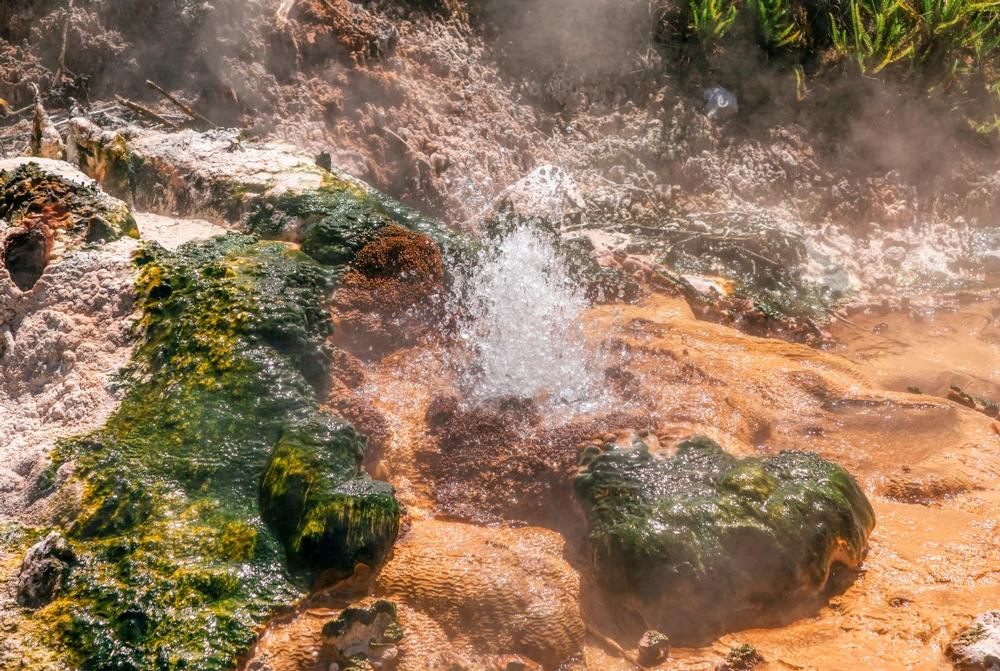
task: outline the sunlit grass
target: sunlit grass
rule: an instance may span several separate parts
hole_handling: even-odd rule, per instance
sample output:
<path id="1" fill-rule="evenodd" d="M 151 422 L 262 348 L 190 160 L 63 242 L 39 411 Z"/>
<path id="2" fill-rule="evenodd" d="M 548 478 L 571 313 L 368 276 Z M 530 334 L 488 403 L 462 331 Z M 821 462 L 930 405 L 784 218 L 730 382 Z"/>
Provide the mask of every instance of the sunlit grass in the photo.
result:
<path id="1" fill-rule="evenodd" d="M 952 96 L 954 109 L 966 114 L 979 129 L 995 129 L 1000 112 L 1000 0 L 845 0 L 831 5 L 810 0 L 687 0 L 686 21 L 681 21 L 687 43 L 695 45 L 708 67 L 730 67 L 753 61 L 745 58 L 748 43 L 755 43 L 768 58 L 779 58 L 790 65 L 790 84 L 798 93 L 806 88 L 805 72 L 814 77 L 828 76 L 832 69 L 848 75 L 897 81 L 933 96 Z"/>

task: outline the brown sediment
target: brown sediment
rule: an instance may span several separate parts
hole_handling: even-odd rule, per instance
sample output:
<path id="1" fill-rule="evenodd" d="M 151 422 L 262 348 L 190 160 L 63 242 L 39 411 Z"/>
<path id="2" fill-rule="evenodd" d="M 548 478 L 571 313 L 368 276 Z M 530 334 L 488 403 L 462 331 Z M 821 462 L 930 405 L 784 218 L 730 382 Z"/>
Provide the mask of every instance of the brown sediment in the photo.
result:
<path id="1" fill-rule="evenodd" d="M 397 544 L 389 563 L 373 576 L 356 576 L 351 583 L 371 582 L 368 588 L 377 595 L 396 601 L 405 635 L 401 647 L 400 671 L 448 668 L 447 663 L 460 663 L 471 669 L 504 668 L 501 662 L 520 654 L 553 667 L 581 653 L 586 631 L 580 611 L 580 579 L 562 556 L 564 542 L 557 533 L 537 528 L 488 528 L 452 522 L 416 521 Z M 343 587 L 315 595 L 296 615 L 275 622 L 258 644 L 254 659 L 268 662 L 275 671 L 325 669 L 320 629 L 334 616 L 354 587 Z"/>
<path id="2" fill-rule="evenodd" d="M 727 327 L 696 320 L 684 300 L 655 294 L 639 304 L 596 306 L 584 318 L 589 343 L 610 357 L 610 409 L 567 423 L 548 416 L 534 403 L 510 400 L 469 407 L 445 362 L 457 355 L 443 342 L 421 343 L 361 364 L 365 384 L 360 390 L 389 427 L 376 473 L 392 481 L 407 506 L 412 524 L 386 568 L 371 578 L 369 593 L 397 598 L 415 639 L 401 659 L 425 669 L 436 668 L 446 647 L 471 670 L 493 668 L 482 652 L 536 655 L 510 638 L 507 615 L 476 621 L 461 604 L 480 604 L 501 615 L 526 599 L 524 581 L 533 580 L 529 593 L 551 594 L 552 626 L 569 621 L 557 614 L 578 609 L 587 634 L 577 657 L 567 653 L 564 668 L 615 671 L 635 668 L 613 645 L 635 654 L 632 627 L 617 595 L 601 593 L 589 568 L 580 528 L 565 522 L 576 513 L 568 488 L 578 445 L 594 437 L 620 441 L 637 431 L 653 450 L 669 451 L 678 440 L 695 433 L 707 434 L 735 454 L 774 453 L 784 449 L 808 449 L 845 466 L 866 488 L 879 519 L 862 570 L 835 576 L 826 599 L 790 610 L 769 628 L 733 632 L 703 647 L 674 649 L 662 669 L 712 669 L 733 645 L 749 642 L 766 658 L 760 669 L 945 669 L 944 645 L 975 615 L 994 606 L 1000 595 L 998 524 L 994 511 L 1000 503 L 1000 436 L 992 419 L 941 397 L 888 390 L 878 382 L 888 369 L 797 344 L 753 337 Z M 522 549 L 540 541 L 566 547 L 527 563 Z M 317 627 L 317 605 L 311 601 L 287 627 Z M 988 305 L 968 308 L 984 320 L 973 336 L 989 348 Z M 933 341 L 899 329 L 898 338 L 919 351 Z M 971 317 L 959 309 L 952 334 L 962 343 Z M 643 404 L 632 413 L 618 407 L 639 389 Z M 973 366 L 954 347 L 950 367 Z M 511 528 L 526 521 L 563 532 Z M 478 524 L 448 522 L 428 518 L 457 515 Z M 552 651 L 569 649 L 548 633 Z M 475 637 L 491 631 L 491 648 Z M 313 597 L 331 603 L 337 590 Z M 568 630 L 578 641 L 579 624 Z"/>
<path id="3" fill-rule="evenodd" d="M 544 425 L 541 410 L 530 400 L 515 398 L 498 399 L 469 407 L 444 408 L 438 396 L 427 412 L 433 438 L 420 453 L 421 476 L 428 481 L 436 505 L 443 514 L 483 524 L 505 521 L 538 524 L 566 532 L 579 521 L 572 500 L 572 480 L 578 465 L 579 446 L 586 441 L 609 432 L 641 426 L 648 421 L 640 415 L 623 412 L 599 413 L 553 427 Z"/>
<path id="4" fill-rule="evenodd" d="M 335 319 L 344 326 L 344 336 L 339 341 L 340 346 L 362 356 L 376 356 L 384 353 L 387 348 L 409 344 L 426 334 L 440 312 L 440 305 L 435 305 L 434 299 L 443 289 L 444 269 L 440 249 L 429 237 L 408 230 L 393 223 L 385 227 L 359 251 L 349 270 L 344 273 L 333 298 Z"/>

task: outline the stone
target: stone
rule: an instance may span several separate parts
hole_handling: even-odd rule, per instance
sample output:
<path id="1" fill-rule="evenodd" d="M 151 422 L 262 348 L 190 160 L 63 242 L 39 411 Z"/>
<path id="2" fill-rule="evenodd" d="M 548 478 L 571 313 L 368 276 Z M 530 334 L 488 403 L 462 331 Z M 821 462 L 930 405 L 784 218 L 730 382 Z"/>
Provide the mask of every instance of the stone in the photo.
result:
<path id="1" fill-rule="evenodd" d="M 760 654 L 754 647 L 748 644 L 744 644 L 732 648 L 727 655 L 724 662 L 720 664 L 716 667 L 716 671 L 749 671 L 764 662 L 764 658 Z"/>
<path id="2" fill-rule="evenodd" d="M 654 666 L 661 663 L 666 660 L 669 655 L 670 649 L 670 639 L 660 632 L 653 630 L 649 630 L 644 633 L 639 642 L 638 646 L 639 654 L 638 658 L 640 663 L 645 666 Z"/>
<path id="3" fill-rule="evenodd" d="M 977 616 L 970 625 L 957 635 L 946 647 L 945 653 L 957 671 L 1000 671 L 1000 610 L 993 610 Z"/>
<path id="4" fill-rule="evenodd" d="M 52 532 L 41 541 L 32 546 L 25 555 L 17 580 L 17 603 L 28 608 L 37 608 L 49 603 L 63 585 L 76 560 L 75 553 L 66 538 L 58 532 Z"/>
<path id="5" fill-rule="evenodd" d="M 853 568 L 861 563 L 875 519 L 873 510 L 856 482 L 845 470 L 810 453 L 789 450 L 773 456 L 737 459 L 708 438 L 697 437 L 681 442 L 674 457 L 653 456 L 646 444 L 638 441 L 627 447 L 606 446 L 603 451 L 585 450 L 574 488 L 587 518 L 594 567 L 608 591 L 629 596 L 648 622 L 675 638 L 698 635 L 739 624 L 751 624 L 757 616 L 791 600 L 817 597 L 824 589 L 834 563 Z"/>

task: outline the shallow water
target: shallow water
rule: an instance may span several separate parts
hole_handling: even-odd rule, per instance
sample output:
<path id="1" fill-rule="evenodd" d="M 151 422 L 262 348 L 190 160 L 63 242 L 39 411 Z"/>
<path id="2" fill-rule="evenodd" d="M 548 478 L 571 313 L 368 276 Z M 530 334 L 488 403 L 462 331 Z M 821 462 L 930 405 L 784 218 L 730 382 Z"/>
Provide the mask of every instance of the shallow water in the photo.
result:
<path id="1" fill-rule="evenodd" d="M 857 477 L 872 501 L 878 520 L 862 570 L 845 578 L 839 594 L 812 610 L 789 612 L 769 627 L 729 633 L 701 648 L 675 649 L 664 669 L 711 669 L 731 646 L 749 641 L 767 660 L 761 669 L 948 669 L 942 648 L 974 615 L 994 607 L 1000 598 L 1000 524 L 995 513 L 1000 503 L 1000 423 L 933 394 L 932 376 L 917 379 L 927 394 L 899 393 L 890 382 L 909 359 L 917 369 L 972 378 L 970 371 L 981 370 L 979 394 L 997 383 L 995 358 L 984 364 L 983 353 L 995 351 L 995 300 L 937 313 L 929 330 L 926 321 L 882 315 L 902 352 L 873 357 L 865 319 L 853 314 L 851 332 L 837 354 L 779 341 L 751 337 L 723 326 L 697 321 L 682 300 L 654 295 L 638 305 L 612 305 L 589 308 L 580 315 L 583 348 L 619 352 L 616 365 L 629 373 L 630 385 L 613 393 L 643 409 L 642 415 L 605 419 L 605 429 L 624 439 L 633 431 L 643 431 L 653 450 L 666 450 L 689 434 L 706 433 L 735 454 L 773 453 L 785 449 L 808 449 L 846 466 Z M 392 481 L 407 506 L 411 523 L 424 530 L 410 539 L 431 554 L 455 547 L 457 536 L 431 525 L 441 511 L 425 461 L 441 448 L 427 423 L 427 410 L 435 397 L 461 389 L 446 364 L 449 355 L 440 343 L 428 343 L 366 365 L 364 395 L 386 419 L 390 433 L 374 474 Z M 566 562 L 551 569 L 565 580 L 580 580 L 579 608 L 589 632 L 582 656 L 563 668 L 614 671 L 634 668 L 606 643 L 609 638 L 628 650 L 636 644 L 615 614 L 618 600 L 595 589 L 579 528 L 561 518 L 554 524 L 561 534 L 521 527 L 489 541 L 511 547 L 512 539 L 542 533 L 564 540 Z M 323 609 L 337 603 L 336 593 L 319 593 L 288 621 L 275 624 L 258 649 L 280 671 L 305 668 L 279 649 L 296 649 L 295 660 L 313 650 Z M 428 669 L 428 652 L 446 644 L 487 669 L 489 646 L 441 630 L 427 620 L 421 600 L 410 591 L 403 617 L 422 631 L 411 652 L 421 661 L 405 662 L 401 669 Z M 503 590 L 517 579 L 518 561 L 510 554 L 508 570 L 493 566 L 489 590 Z M 393 564 L 393 574 L 420 585 L 426 571 L 402 557 Z M 471 474 L 464 487 L 471 497 L 492 487 L 487 469 Z M 530 449 L 556 456 L 557 442 L 533 441 Z M 573 500 L 552 495 L 551 508 L 574 511 Z M 517 619 L 520 605 L 495 617 Z M 498 532 L 479 526 L 486 539 Z"/>

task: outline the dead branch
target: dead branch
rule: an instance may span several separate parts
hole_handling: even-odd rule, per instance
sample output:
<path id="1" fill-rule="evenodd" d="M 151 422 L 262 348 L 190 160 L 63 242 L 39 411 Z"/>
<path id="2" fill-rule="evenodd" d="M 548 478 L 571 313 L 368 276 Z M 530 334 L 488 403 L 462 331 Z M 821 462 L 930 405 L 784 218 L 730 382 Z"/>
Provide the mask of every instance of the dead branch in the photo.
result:
<path id="1" fill-rule="evenodd" d="M 185 114 L 194 120 L 207 125 L 212 128 L 219 127 L 215 123 L 175 97 L 156 83 L 151 80 L 147 80 L 146 83 L 149 88 L 159 93 L 179 109 Z"/>
<path id="2" fill-rule="evenodd" d="M 136 102 L 123 97 L 119 95 L 114 96 L 118 102 L 127 108 L 133 111 L 149 118 L 173 130 L 179 130 L 179 126 L 150 109 Z"/>
<path id="3" fill-rule="evenodd" d="M 74 4 L 75 0 L 70 0 L 67 7 L 67 13 L 63 28 L 60 54 L 58 63 L 59 65 L 53 84 L 56 86 L 60 85 L 66 71 L 66 61 L 68 45 L 68 40 L 70 24 L 72 20 Z"/>
<path id="4" fill-rule="evenodd" d="M 282 0 L 275 13 L 275 18 L 279 26 L 284 26 L 288 21 L 288 17 L 290 13 L 297 1 L 298 0 Z"/>
<path id="5" fill-rule="evenodd" d="M 404 138 L 395 132 L 388 128 L 383 127 L 381 130 L 399 142 L 407 149 L 414 154 L 419 157 L 420 153 Z"/>

